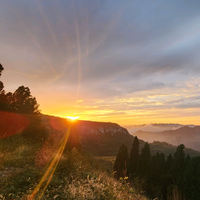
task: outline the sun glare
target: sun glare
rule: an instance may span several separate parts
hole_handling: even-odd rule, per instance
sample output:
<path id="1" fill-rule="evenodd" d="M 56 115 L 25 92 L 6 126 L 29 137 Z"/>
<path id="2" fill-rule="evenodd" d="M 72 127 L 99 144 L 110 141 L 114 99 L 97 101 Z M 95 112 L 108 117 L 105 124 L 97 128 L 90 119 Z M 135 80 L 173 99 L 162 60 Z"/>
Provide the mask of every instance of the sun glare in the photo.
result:
<path id="1" fill-rule="evenodd" d="M 80 118 L 80 116 L 72 117 L 74 116 L 67 116 L 66 118 L 70 120 L 74 121 Z"/>

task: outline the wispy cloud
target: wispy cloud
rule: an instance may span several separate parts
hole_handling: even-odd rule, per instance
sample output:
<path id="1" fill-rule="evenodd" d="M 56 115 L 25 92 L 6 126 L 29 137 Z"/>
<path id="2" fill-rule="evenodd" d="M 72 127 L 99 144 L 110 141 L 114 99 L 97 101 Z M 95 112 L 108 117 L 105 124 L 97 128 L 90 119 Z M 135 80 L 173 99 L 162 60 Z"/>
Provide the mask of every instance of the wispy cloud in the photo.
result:
<path id="1" fill-rule="evenodd" d="M 133 119 L 144 116 L 140 120 L 147 120 L 148 116 L 153 116 L 157 120 L 159 115 L 168 116 L 167 109 L 171 116 L 176 116 L 174 109 L 182 112 L 186 109 L 199 109 L 199 98 L 197 94 L 200 90 L 200 69 L 199 65 L 200 43 L 199 35 L 200 31 L 200 2 L 195 2 L 174 0 L 149 2 L 133 1 L 89 1 L 85 0 L 69 1 L 39 1 L 10 0 L 1 2 L 0 13 L 0 56 L 0 61 L 5 69 L 1 77 L 7 91 L 12 91 L 19 85 L 29 86 L 41 105 L 42 112 L 58 115 L 63 115 L 68 113 L 82 113 L 83 109 L 87 109 L 88 115 L 97 117 L 101 115 L 100 109 L 104 116 L 125 123 L 122 118 Z M 98 110 L 96 115 L 94 109 Z M 48 99 L 48 103 L 44 102 Z"/>

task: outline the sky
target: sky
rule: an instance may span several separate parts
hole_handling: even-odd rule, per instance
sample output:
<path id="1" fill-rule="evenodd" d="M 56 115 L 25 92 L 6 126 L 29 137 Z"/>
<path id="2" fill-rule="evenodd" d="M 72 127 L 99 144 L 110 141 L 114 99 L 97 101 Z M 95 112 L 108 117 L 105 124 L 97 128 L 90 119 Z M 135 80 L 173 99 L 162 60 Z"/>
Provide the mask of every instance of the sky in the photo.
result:
<path id="1" fill-rule="evenodd" d="M 0 62 L 3 66 L 4 70 L 0 79 L 4 84 L 6 92 L 12 92 L 22 85 L 30 88 L 32 95 L 36 97 L 42 113 L 56 116 L 65 117 L 69 116 L 78 117 L 82 120 L 113 122 L 125 125 L 160 123 L 200 124 L 200 16 L 200 1 L 172 0 L 108 0 L 34 0 L 30 1 L 24 0 L 2 0 L 0 8 Z"/>

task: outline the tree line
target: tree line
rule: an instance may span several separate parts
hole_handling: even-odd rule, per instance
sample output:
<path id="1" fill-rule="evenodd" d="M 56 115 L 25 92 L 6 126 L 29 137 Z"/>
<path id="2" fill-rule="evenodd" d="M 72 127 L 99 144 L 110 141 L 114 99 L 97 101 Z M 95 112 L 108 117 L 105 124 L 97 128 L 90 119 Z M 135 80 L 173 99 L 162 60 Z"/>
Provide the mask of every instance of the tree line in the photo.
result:
<path id="1" fill-rule="evenodd" d="M 138 180 L 143 190 L 150 199 L 154 199 L 156 198 L 165 200 L 170 199 L 191 200 L 198 200 L 200 196 L 200 156 L 191 158 L 188 154 L 187 157 L 184 152 L 184 145 L 182 144 L 177 147 L 176 151 L 172 157 L 171 153 L 167 158 L 163 153 L 158 153 L 158 151 L 156 155 L 151 155 L 150 147 L 147 142 L 139 154 L 139 141 L 136 135 L 134 139 L 129 157 L 128 150 L 126 145 L 121 146 L 117 155 L 113 169 L 114 169 L 115 178 L 119 179 L 120 177 L 124 178 L 128 176 L 129 183 L 134 185 Z"/>
<path id="2" fill-rule="evenodd" d="M 1 127 L 0 132 L 0 138 L 4 138 L 16 134 L 17 132 L 21 132 L 22 136 L 30 141 L 35 142 L 42 142 L 47 139 L 48 136 L 46 128 L 44 126 L 40 117 L 39 105 L 37 102 L 36 98 L 32 96 L 29 88 L 24 86 L 19 86 L 13 93 L 4 91 L 4 85 L 2 81 L 0 81 L 0 113 L 1 119 L 0 123 Z M 0 77 L 4 69 L 1 63 L 0 66 Z"/>
<path id="3" fill-rule="evenodd" d="M 36 100 L 36 98 L 32 96 L 29 88 L 27 87 L 21 86 L 14 92 L 13 93 L 11 92 L 6 93 L 6 92 L 4 89 L 4 85 L 0 80 L 0 109 L 1 111 L 5 111 L 23 114 L 31 114 L 33 115 L 38 114 L 40 113 L 38 108 L 39 106 L 39 105 Z M 0 77 L 1 75 L 1 74 L 4 69 L 2 65 L 0 63 Z"/>
<path id="4" fill-rule="evenodd" d="M 37 101 L 35 97 L 33 97 L 29 88 L 24 86 L 19 86 L 13 93 L 4 91 L 4 85 L 2 81 L 0 81 L 0 139 L 8 137 L 17 134 L 15 133 L 20 133 L 22 137 L 26 139 L 30 142 L 42 143 L 45 141 L 49 142 L 51 139 L 49 133 L 42 120 L 41 115 Z M 67 144 L 64 152 L 71 151 L 74 147 L 80 150 L 81 146 L 78 131 L 77 133 L 76 127 L 72 126 L 70 130 L 70 134 L 68 138 Z M 58 137 L 59 135 L 64 136 L 63 131 L 55 131 L 54 137 Z M 65 119 L 61 120 L 61 118 L 58 122 L 58 126 L 62 120 L 67 130 L 67 124 Z M 1 63 L 0 66 L 0 77 L 4 69 Z M 55 139 L 53 142 L 55 143 Z"/>

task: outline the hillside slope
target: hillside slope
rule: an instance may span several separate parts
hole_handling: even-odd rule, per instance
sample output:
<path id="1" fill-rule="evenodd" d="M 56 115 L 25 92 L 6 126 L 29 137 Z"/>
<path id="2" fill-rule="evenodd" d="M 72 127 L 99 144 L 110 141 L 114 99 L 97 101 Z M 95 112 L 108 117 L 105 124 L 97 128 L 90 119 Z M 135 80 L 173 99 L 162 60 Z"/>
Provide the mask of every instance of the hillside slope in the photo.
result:
<path id="1" fill-rule="evenodd" d="M 116 156 L 121 145 L 124 144 L 128 147 L 129 152 L 130 152 L 134 138 L 126 129 L 115 123 L 105 122 L 97 122 L 79 120 L 72 124 L 78 132 L 80 136 L 80 140 L 83 150 L 87 153 L 97 156 Z M 67 127 L 72 123 L 66 119 L 62 118 L 44 115 L 43 120 L 45 125 L 52 134 L 55 132 L 60 132 L 65 131 Z M 156 154 L 156 152 L 163 152 L 167 157 L 170 153 L 175 154 L 176 147 L 169 144 L 160 142 L 150 143 L 150 147 L 152 154 Z M 185 148 L 186 154 L 190 154 L 192 156 L 200 156 L 200 152 L 195 151 L 191 149 Z M 139 140 L 140 144 L 140 152 L 146 142 L 142 140 Z M 156 136 L 153 140 L 157 140 Z M 138 138 L 141 137 L 137 134 Z"/>

